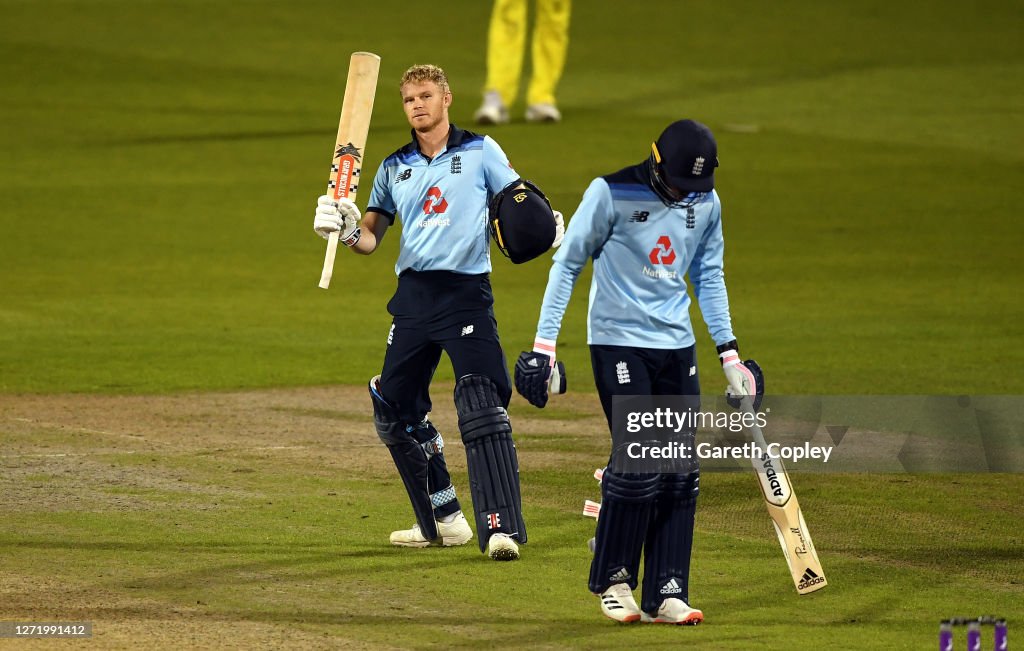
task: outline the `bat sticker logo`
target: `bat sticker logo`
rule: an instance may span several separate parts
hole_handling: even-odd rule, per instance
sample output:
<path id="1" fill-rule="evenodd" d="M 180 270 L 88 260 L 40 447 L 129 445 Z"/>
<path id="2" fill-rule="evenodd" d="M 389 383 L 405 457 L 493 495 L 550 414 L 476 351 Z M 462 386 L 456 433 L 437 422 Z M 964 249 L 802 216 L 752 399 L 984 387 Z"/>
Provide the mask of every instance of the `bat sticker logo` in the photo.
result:
<path id="1" fill-rule="evenodd" d="M 346 155 L 352 156 L 356 161 L 361 162 L 361 155 L 359 149 L 353 145 L 354 144 L 350 142 L 344 145 L 339 145 L 335 154 L 335 158 L 339 158 Z"/>

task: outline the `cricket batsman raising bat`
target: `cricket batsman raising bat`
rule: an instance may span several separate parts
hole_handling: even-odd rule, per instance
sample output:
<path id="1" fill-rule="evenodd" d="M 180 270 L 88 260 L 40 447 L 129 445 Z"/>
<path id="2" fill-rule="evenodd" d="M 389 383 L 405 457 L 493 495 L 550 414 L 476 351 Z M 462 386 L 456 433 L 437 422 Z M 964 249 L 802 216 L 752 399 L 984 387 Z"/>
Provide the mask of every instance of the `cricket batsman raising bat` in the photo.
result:
<path id="1" fill-rule="evenodd" d="M 403 110 L 412 129 L 412 138 L 384 159 L 375 175 L 361 222 L 343 152 L 335 159 L 337 182 L 317 202 L 313 229 L 324 238 L 339 238 L 353 253 L 374 254 L 391 225 L 401 223 L 400 250 L 395 267 L 398 288 L 386 307 L 393 318 L 388 332 L 379 336 L 388 343 L 381 372 L 367 383 L 377 434 L 392 457 L 411 504 L 415 525 L 391 532 L 390 544 L 404 548 L 447 547 L 467 544 L 475 534 L 463 512 L 445 460 L 445 439 L 427 416 L 433 407 L 429 386 L 443 352 L 450 358 L 457 380 L 453 391 L 459 431 L 465 448 L 478 545 L 493 561 L 516 561 L 528 536 L 521 506 L 518 460 L 506 409 L 513 391 L 497 332 L 489 274 L 491 266 L 488 230 L 513 263 L 525 262 L 551 249 L 562 237 L 562 222 L 538 188 L 520 177 L 497 142 L 489 137 L 461 129 L 448 120 L 452 94 L 446 73 L 435 65 L 414 65 L 405 72 L 398 85 Z M 363 140 L 345 136 L 346 115 L 343 111 L 339 145 L 351 142 L 357 150 Z M 353 84 L 351 75 L 344 109 L 348 111 Z"/>
<path id="2" fill-rule="evenodd" d="M 340 210 L 344 220 L 343 228 L 327 232 L 328 243 L 319 287 L 325 289 L 330 286 L 338 240 L 351 247 L 360 236 L 356 214 L 352 210 L 356 197 L 375 94 L 380 64 L 380 56 L 367 52 L 356 52 L 351 55 L 348 76 L 325 201 L 331 202 Z"/>

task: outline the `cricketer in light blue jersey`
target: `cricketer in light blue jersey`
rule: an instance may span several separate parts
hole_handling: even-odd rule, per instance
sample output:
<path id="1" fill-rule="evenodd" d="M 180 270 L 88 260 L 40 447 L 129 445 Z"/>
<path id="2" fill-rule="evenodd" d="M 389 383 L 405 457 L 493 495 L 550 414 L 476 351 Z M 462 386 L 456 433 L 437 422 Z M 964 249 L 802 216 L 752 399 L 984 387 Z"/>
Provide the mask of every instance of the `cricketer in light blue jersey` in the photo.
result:
<path id="1" fill-rule="evenodd" d="M 590 258 L 594 260 L 588 315 L 588 343 L 663 349 L 685 348 L 695 343 L 689 312 L 690 301 L 684 276 L 688 274 L 702 314 L 717 345 L 733 340 L 723 269 L 724 246 L 721 223 L 721 205 L 716 191 L 698 194 L 687 207 L 667 207 L 643 178 L 640 169 L 628 168 L 618 173 L 592 181 L 568 226 L 563 244 L 555 255 L 541 310 L 537 339 L 555 342 L 575 281 Z"/>
<path id="2" fill-rule="evenodd" d="M 402 225 L 400 254 L 395 267 L 396 275 L 409 269 L 416 271 L 449 271 L 466 274 L 478 274 L 491 272 L 490 253 L 487 224 L 487 206 L 492 196 L 520 179 L 499 145 L 491 138 L 460 129 L 452 124 L 444 149 L 431 159 L 420 151 L 415 135 L 411 142 L 386 158 L 376 173 L 367 209 L 381 214 L 393 221 L 397 215 Z"/>
<path id="3" fill-rule="evenodd" d="M 513 391 L 495 320 L 490 280 L 489 231 L 492 226 L 503 252 L 516 261 L 523 252 L 538 256 L 560 240 L 561 218 L 534 189 L 523 184 L 495 140 L 460 129 L 450 123 L 447 111 L 453 99 L 445 72 L 434 65 L 419 65 L 408 68 L 399 85 L 404 111 L 412 129 L 412 140 L 385 159 L 376 174 L 364 218 L 352 200 L 319 196 L 313 229 L 324 238 L 337 231 L 339 241 L 356 254 L 372 255 L 397 217 L 401 222 L 401 248 L 396 267 L 397 287 L 386 308 L 393 317 L 389 330 L 379 338 L 385 350 L 381 372 L 368 385 L 376 432 L 391 454 L 410 500 L 417 524 L 391 532 L 390 544 L 410 548 L 464 545 L 474 534 L 462 510 L 445 460 L 443 437 L 427 416 L 433 408 L 429 387 L 443 353 L 449 355 L 456 378 L 454 400 L 464 447 L 479 548 L 495 561 L 518 560 L 520 544 L 528 542 L 519 484 L 519 468 L 507 408 Z M 488 211 L 492 197 L 497 217 L 490 223 Z"/>
<path id="4" fill-rule="evenodd" d="M 551 267 L 533 351 L 521 353 L 515 368 L 515 388 L 534 405 L 543 408 L 551 392 L 564 389 L 560 364 L 556 362 L 556 342 L 574 284 L 589 259 L 595 263 L 589 297 L 588 338 L 595 381 L 609 427 L 616 436 L 613 398 L 625 396 L 682 396 L 687 409 L 700 409 L 700 391 L 686 277 L 722 358 L 728 382 L 750 396 L 755 384 L 738 379 L 748 367 L 738 363 L 738 349 L 732 329 L 723 270 L 724 247 L 720 199 L 714 188 L 714 169 L 718 166 L 717 145 L 709 128 L 690 119 L 671 123 L 653 145 L 649 160 L 592 181 L 573 217 Z M 588 588 L 601 597 L 602 614 L 617 621 L 695 624 L 703 620 L 703 612 L 690 606 L 689 578 L 695 508 L 699 487 L 699 465 L 629 469 L 621 462 L 624 448 L 613 446 L 602 480 L 602 503 L 594 540 Z M 632 592 L 638 587 L 641 555 L 644 559 L 642 599 L 638 606 Z M 693 448 L 695 427 L 677 434 Z"/>

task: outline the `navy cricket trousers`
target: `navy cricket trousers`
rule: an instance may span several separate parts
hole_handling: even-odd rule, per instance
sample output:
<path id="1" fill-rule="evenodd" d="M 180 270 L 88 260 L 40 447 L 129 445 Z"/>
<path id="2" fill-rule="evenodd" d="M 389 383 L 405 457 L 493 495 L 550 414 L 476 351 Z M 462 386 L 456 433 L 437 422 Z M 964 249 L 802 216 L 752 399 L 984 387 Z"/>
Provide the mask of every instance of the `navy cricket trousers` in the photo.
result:
<path id="1" fill-rule="evenodd" d="M 476 374 L 488 377 L 493 381 L 506 408 L 511 397 L 512 387 L 505 358 L 500 344 L 493 309 L 493 295 L 488 274 L 470 275 L 444 271 L 417 272 L 412 270 L 401 273 L 396 291 L 388 305 L 388 311 L 393 317 L 381 378 L 381 392 L 406 424 L 418 424 L 431 409 L 429 387 L 443 351 L 449 356 L 457 379 L 467 375 Z"/>

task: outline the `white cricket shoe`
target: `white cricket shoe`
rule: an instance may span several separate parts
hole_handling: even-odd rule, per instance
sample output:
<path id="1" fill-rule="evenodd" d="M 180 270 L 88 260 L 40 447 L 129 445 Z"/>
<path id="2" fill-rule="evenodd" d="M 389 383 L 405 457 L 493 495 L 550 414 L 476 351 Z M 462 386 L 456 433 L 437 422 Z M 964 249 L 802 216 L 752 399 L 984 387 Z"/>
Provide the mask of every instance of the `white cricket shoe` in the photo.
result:
<path id="1" fill-rule="evenodd" d="M 657 615 L 653 617 L 643 612 L 643 622 L 648 623 L 659 623 L 681 625 L 696 625 L 701 623 L 704 617 L 701 610 L 692 608 L 683 600 L 676 598 L 669 598 L 664 600 L 658 610 Z"/>
<path id="2" fill-rule="evenodd" d="M 550 123 L 559 122 L 562 116 L 559 110 L 555 105 L 547 103 L 540 103 L 536 104 L 532 104 L 528 106 L 525 115 L 527 122 L 538 123 Z"/>
<path id="3" fill-rule="evenodd" d="M 600 595 L 602 613 L 608 618 L 621 623 L 633 623 L 641 620 L 642 612 L 635 601 L 631 588 L 625 583 L 619 583 L 611 586 Z"/>
<path id="4" fill-rule="evenodd" d="M 509 561 L 518 560 L 520 556 L 518 546 L 514 540 L 507 534 L 501 533 L 494 533 L 488 541 L 488 555 L 492 560 L 501 561 Z"/>
<path id="5" fill-rule="evenodd" d="M 464 515 L 460 511 L 451 522 L 436 522 L 440 540 L 429 540 L 425 538 L 418 524 L 413 525 L 412 529 L 393 531 L 390 536 L 390 543 L 397 546 L 421 548 L 431 546 L 454 546 L 463 545 L 472 539 L 473 533 Z"/>
<path id="6" fill-rule="evenodd" d="M 477 124 L 486 125 L 497 125 L 509 123 L 509 112 L 500 95 L 497 91 L 488 91 L 484 96 L 483 103 L 474 114 L 474 120 Z"/>

